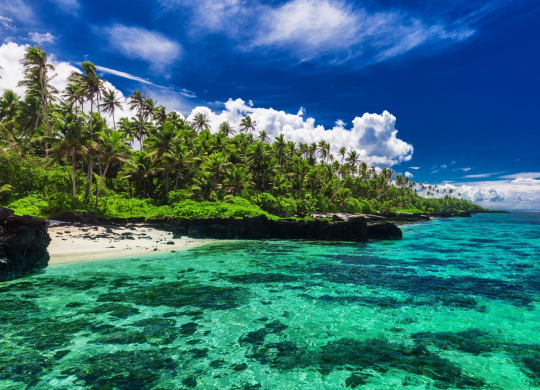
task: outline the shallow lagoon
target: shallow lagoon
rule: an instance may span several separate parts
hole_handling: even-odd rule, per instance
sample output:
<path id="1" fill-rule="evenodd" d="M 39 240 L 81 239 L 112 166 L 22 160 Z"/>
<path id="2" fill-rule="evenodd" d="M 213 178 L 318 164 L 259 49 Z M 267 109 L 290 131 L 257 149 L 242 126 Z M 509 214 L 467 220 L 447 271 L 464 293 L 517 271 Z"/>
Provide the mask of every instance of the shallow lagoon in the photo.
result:
<path id="1" fill-rule="evenodd" d="M 532 214 L 479 215 L 466 219 L 442 219 L 404 227 L 403 241 L 359 244 L 269 241 L 261 242 L 227 242 L 174 253 L 52 266 L 39 275 L 0 285 L 0 389 L 334 389 L 345 388 L 380 389 L 449 389 L 472 388 L 499 389 L 540 389 L 540 216 Z"/>

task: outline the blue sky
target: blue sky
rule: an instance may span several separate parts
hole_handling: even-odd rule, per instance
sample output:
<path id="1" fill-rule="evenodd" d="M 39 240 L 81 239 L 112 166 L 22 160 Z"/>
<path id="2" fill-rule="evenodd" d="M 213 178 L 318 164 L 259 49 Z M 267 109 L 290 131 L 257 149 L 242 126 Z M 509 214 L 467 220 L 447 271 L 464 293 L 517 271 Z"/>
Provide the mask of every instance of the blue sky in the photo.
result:
<path id="1" fill-rule="evenodd" d="M 135 88 L 144 88 L 170 109 L 179 110 L 187 117 L 195 107 L 207 107 L 208 112 L 220 113 L 228 99 L 242 99 L 245 107 L 270 108 L 290 114 L 286 121 L 313 119 L 327 130 L 335 128 L 337 120 L 346 131 L 368 125 L 367 117 L 360 124 L 352 121 L 366 113 L 375 113 L 388 138 L 359 137 L 358 144 L 366 143 L 366 156 L 378 156 L 368 161 L 390 165 L 399 173 L 410 172 L 417 181 L 471 187 L 463 191 L 480 203 L 511 208 L 540 208 L 540 152 L 539 97 L 540 83 L 540 1 L 490 1 L 403 1 L 393 0 L 373 1 L 285 0 L 281 1 L 139 0 L 0 0 L 0 41 L 19 45 L 40 43 L 58 61 L 74 65 L 87 59 L 102 67 L 104 77 L 127 96 Z M 396 119 L 395 124 L 381 119 L 385 109 Z M 280 117 L 273 112 L 260 111 L 260 116 Z M 338 131 L 330 140 L 344 139 Z M 347 137 L 347 141 L 353 148 L 357 141 Z M 392 137 L 393 125 L 399 132 Z"/>

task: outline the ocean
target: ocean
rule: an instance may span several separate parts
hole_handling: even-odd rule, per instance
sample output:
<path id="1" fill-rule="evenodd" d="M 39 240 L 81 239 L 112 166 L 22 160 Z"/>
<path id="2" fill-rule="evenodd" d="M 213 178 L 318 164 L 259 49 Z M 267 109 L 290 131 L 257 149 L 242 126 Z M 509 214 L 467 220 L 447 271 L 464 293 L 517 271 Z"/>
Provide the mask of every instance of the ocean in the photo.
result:
<path id="1" fill-rule="evenodd" d="M 50 266 L 39 274 L 0 285 L 0 389 L 348 389 L 540 389 L 540 214 L 523 212 L 508 214 L 482 214 L 467 218 L 441 219 L 403 226 L 403 240 L 362 243 L 330 243 L 299 241 L 229 241 L 171 253 Z"/>

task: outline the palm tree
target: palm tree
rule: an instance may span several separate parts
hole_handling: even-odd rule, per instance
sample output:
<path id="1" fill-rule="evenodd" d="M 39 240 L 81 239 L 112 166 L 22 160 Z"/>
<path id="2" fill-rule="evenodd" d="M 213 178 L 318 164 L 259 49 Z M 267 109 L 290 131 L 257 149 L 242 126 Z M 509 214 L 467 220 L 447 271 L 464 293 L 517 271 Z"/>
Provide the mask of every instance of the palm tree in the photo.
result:
<path id="1" fill-rule="evenodd" d="M 203 113 L 197 113 L 194 118 L 192 122 L 192 124 L 193 128 L 197 131 L 208 130 L 209 128 L 210 122 L 207 118 Z"/>
<path id="2" fill-rule="evenodd" d="M 103 97 L 103 101 L 100 105 L 104 112 L 109 113 L 112 115 L 114 130 L 116 130 L 116 125 L 114 113 L 118 109 L 123 110 L 123 104 L 122 100 L 120 96 L 118 96 L 118 92 L 113 90 L 114 89 L 110 89 L 105 92 Z"/>
<path id="3" fill-rule="evenodd" d="M 251 184 L 251 175 L 246 167 L 237 165 L 233 167 L 230 171 L 226 172 L 225 177 L 224 184 L 233 195 L 234 196 L 238 195 L 244 188 Z"/>
<path id="4" fill-rule="evenodd" d="M 219 125 L 219 130 L 220 132 L 228 137 L 231 135 L 234 135 L 235 133 L 236 132 L 228 121 L 221 123 L 220 127 Z"/>
<path id="5" fill-rule="evenodd" d="M 95 149 L 96 144 L 91 135 L 73 115 L 70 114 L 65 117 L 55 117 L 55 130 L 58 132 L 59 138 L 51 139 L 53 143 L 52 153 L 56 161 L 60 161 L 66 155 L 71 160 L 72 170 L 72 197 L 76 198 L 76 160 L 79 155 L 85 155 L 89 154 L 90 149 Z"/>
<path id="6" fill-rule="evenodd" d="M 48 75 L 55 70 L 54 66 L 48 62 L 47 54 L 37 46 L 33 47 L 28 47 L 26 53 L 21 61 L 24 69 L 24 79 L 18 83 L 18 85 L 27 87 L 27 94 L 35 94 L 39 96 L 43 106 L 45 121 L 45 135 L 50 137 L 49 106 L 49 102 L 51 95 L 59 92 L 49 83 L 57 75 Z M 45 143 L 45 149 L 46 157 L 48 160 L 48 145 Z"/>
<path id="7" fill-rule="evenodd" d="M 202 170 L 211 174 L 212 182 L 212 186 L 213 192 L 217 190 L 220 182 L 223 175 L 229 168 L 231 164 L 227 159 L 226 155 L 222 153 L 217 153 L 209 156 L 205 159 L 201 165 Z"/>
<path id="8" fill-rule="evenodd" d="M 170 156 L 170 165 L 171 169 L 175 171 L 175 183 L 174 190 L 177 191 L 179 184 L 179 179 L 183 177 L 183 172 L 188 168 L 195 162 L 198 161 L 198 158 L 194 157 L 194 150 L 190 150 L 186 145 L 181 144 L 178 142 L 172 145 Z"/>
<path id="9" fill-rule="evenodd" d="M 99 110 L 99 98 L 104 88 L 103 81 L 97 73 L 97 69 L 95 65 L 88 61 L 80 63 L 83 70 L 83 74 L 73 71 L 69 78 L 69 81 L 76 84 L 80 89 L 82 94 L 86 100 L 90 102 L 89 129 L 91 135 L 93 132 L 93 128 L 94 114 L 93 116 L 94 101 L 96 101 Z M 88 156 L 88 170 L 87 174 L 88 178 L 87 197 L 91 196 L 93 176 L 93 158 L 90 153 Z M 98 156 L 98 164 L 101 165 Z"/>
<path id="10" fill-rule="evenodd" d="M 240 127 L 241 131 L 248 132 L 252 132 L 256 129 L 257 123 L 251 119 L 250 115 L 247 115 L 246 117 L 242 119 L 240 123 Z"/>
<path id="11" fill-rule="evenodd" d="M 266 143 L 270 141 L 270 137 L 267 132 L 266 130 L 263 130 L 259 132 L 259 136 L 256 138 L 260 141 L 264 143 Z"/>
<path id="12" fill-rule="evenodd" d="M 0 98 L 0 120 L 6 123 L 11 133 L 13 133 L 14 123 L 18 113 L 20 107 L 19 96 L 11 90 L 6 90 Z"/>
<path id="13" fill-rule="evenodd" d="M 161 125 L 168 119 L 168 114 L 165 106 L 161 105 L 154 109 L 154 111 L 153 115 L 155 120 Z"/>
<path id="14" fill-rule="evenodd" d="M 347 158 L 347 162 L 349 163 L 351 168 L 350 170 L 352 174 L 356 173 L 356 167 L 359 161 L 359 157 L 356 151 L 355 150 L 351 150 L 348 154 Z"/>
<path id="15" fill-rule="evenodd" d="M 338 155 L 341 156 L 341 163 L 343 164 L 344 159 L 347 153 L 347 149 L 345 147 L 341 147 L 338 152 Z"/>
<path id="16" fill-rule="evenodd" d="M 18 121 L 20 128 L 20 134 L 22 134 L 29 138 L 34 134 L 38 126 L 41 112 L 41 105 L 40 101 L 36 98 L 32 96 L 27 96 L 24 101 L 21 101 L 19 105 Z"/>
<path id="17" fill-rule="evenodd" d="M 104 179 L 111 164 L 115 162 L 125 162 L 128 155 L 128 144 L 127 137 L 123 135 L 120 131 L 112 130 L 114 131 L 105 131 L 99 134 L 100 138 L 100 144 L 99 153 L 105 166 L 100 178 L 100 182 L 96 194 L 96 207 L 98 206 L 100 193 Z"/>
<path id="18" fill-rule="evenodd" d="M 166 186 L 165 195 L 167 195 L 169 191 L 169 175 L 170 167 L 169 163 L 173 153 L 173 145 L 177 142 L 179 135 L 174 125 L 166 121 L 162 126 L 159 126 L 158 130 L 148 139 L 147 144 L 152 151 L 146 157 L 161 161 L 165 172 L 165 179 Z"/>

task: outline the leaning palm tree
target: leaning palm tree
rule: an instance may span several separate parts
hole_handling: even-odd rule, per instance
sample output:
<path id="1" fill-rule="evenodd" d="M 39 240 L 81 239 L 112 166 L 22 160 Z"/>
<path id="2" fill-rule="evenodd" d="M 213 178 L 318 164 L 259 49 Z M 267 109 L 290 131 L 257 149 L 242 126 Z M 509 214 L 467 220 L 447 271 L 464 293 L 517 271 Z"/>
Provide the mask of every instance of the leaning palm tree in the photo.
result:
<path id="1" fill-rule="evenodd" d="M 28 47 L 26 53 L 21 61 L 24 69 L 24 79 L 18 83 L 18 85 L 27 87 L 27 94 L 35 94 L 39 96 L 43 106 L 45 121 L 45 135 L 50 137 L 49 107 L 49 103 L 52 94 L 59 92 L 49 83 L 57 74 L 50 75 L 55 69 L 53 65 L 48 62 L 48 56 L 39 46 Z M 48 158 L 48 146 L 46 143 L 45 148 L 46 158 Z"/>
<path id="2" fill-rule="evenodd" d="M 242 119 L 240 123 L 240 127 L 241 131 L 248 132 L 252 132 L 256 129 L 257 123 L 251 119 L 250 115 L 247 115 L 246 117 Z"/>
<path id="3" fill-rule="evenodd" d="M 114 113 L 118 109 L 123 110 L 123 105 L 122 100 L 118 93 L 112 89 L 110 89 L 105 92 L 103 97 L 103 101 L 100 105 L 104 112 L 112 114 L 113 126 L 114 124 L 114 130 L 116 130 L 116 125 Z"/>
<path id="4" fill-rule="evenodd" d="M 209 128 L 210 122 L 207 118 L 203 113 L 200 113 L 196 114 L 192 122 L 192 127 L 197 131 L 208 130 Z"/>

